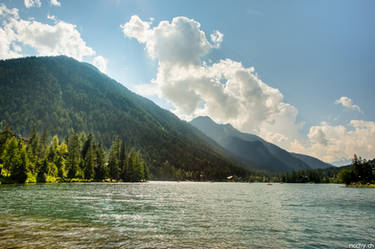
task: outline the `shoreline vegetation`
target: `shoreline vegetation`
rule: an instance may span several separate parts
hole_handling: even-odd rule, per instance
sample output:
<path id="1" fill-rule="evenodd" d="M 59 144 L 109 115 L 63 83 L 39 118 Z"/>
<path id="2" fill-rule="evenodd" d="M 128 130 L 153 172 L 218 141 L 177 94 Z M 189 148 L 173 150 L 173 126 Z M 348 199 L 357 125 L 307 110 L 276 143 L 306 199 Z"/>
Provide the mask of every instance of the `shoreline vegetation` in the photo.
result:
<path id="1" fill-rule="evenodd" d="M 350 185 L 346 185 L 346 187 L 361 188 L 375 188 L 375 184 L 348 184 Z"/>
<path id="2" fill-rule="evenodd" d="M 348 187 L 356 187 L 375 188 L 375 159 L 368 161 L 355 155 L 350 166 L 300 170 L 287 173 L 278 173 L 262 171 L 253 171 L 246 177 L 240 177 L 236 175 L 230 175 L 220 179 L 206 179 L 201 177 L 194 177 L 195 173 L 176 168 L 167 161 L 154 173 L 156 177 L 152 174 L 149 167 L 143 159 L 141 153 L 133 148 L 129 149 L 119 137 L 114 138 L 108 151 L 105 150 L 101 143 L 97 143 L 92 135 L 78 134 L 74 132 L 60 142 L 57 135 L 50 138 L 45 128 L 40 136 L 35 126 L 31 131 L 28 139 L 26 139 L 13 133 L 11 128 L 8 124 L 0 133 L 0 184 L 25 183 L 40 183 L 105 182 L 145 182 L 149 180 L 158 180 L 195 182 L 246 182 L 291 183 L 343 183 Z"/>
<path id="3" fill-rule="evenodd" d="M 150 172 L 140 153 L 133 148 L 128 149 L 125 143 L 116 136 L 113 141 L 107 156 L 106 156 L 102 145 L 97 143 L 92 135 L 78 134 L 74 132 L 61 142 L 56 135 L 50 139 L 46 128 L 40 136 L 34 127 L 28 139 L 23 138 L 14 134 L 10 126 L 6 126 L 5 130 L 0 133 L 0 182 L 5 183 L 43 183 L 64 182 L 103 181 L 108 180 L 113 181 L 142 182 L 150 179 Z"/>

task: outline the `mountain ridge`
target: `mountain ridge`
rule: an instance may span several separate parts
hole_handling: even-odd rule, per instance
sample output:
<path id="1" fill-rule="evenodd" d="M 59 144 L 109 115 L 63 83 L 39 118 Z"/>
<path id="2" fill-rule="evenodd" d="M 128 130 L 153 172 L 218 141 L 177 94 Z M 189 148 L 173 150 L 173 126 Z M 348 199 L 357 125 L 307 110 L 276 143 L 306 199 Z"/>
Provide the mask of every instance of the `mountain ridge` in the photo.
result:
<path id="1" fill-rule="evenodd" d="M 305 155 L 295 153 L 291 153 L 273 144 L 266 141 L 260 137 L 253 134 L 240 132 L 231 125 L 229 124 L 217 124 L 209 117 L 206 116 L 194 118 L 190 123 L 199 129 L 204 133 L 226 149 L 237 156 L 237 160 L 243 163 L 250 165 L 249 168 L 255 170 L 262 170 L 278 172 L 289 172 L 295 170 L 314 168 L 324 168 L 332 166 L 332 165 L 323 162 L 318 159 Z"/>
<path id="2" fill-rule="evenodd" d="M 132 92 L 121 84 L 102 73 L 91 64 L 80 62 L 65 56 L 55 57 L 32 57 L 4 60 L 0 61 L 0 123 L 5 124 L 10 124 L 16 133 L 24 136 L 28 135 L 34 125 L 40 129 L 47 128 L 52 135 L 57 134 L 60 138 L 64 138 L 73 131 L 91 133 L 108 148 L 113 137 L 120 136 L 128 145 L 141 151 L 152 172 L 156 174 L 158 169 L 167 165 L 172 170 L 182 169 L 186 174 L 193 174 L 192 178 L 196 180 L 213 179 L 224 179 L 229 175 L 247 176 L 249 172 L 227 156 L 226 151 L 197 129 L 168 111 L 161 108 L 151 101 Z"/>

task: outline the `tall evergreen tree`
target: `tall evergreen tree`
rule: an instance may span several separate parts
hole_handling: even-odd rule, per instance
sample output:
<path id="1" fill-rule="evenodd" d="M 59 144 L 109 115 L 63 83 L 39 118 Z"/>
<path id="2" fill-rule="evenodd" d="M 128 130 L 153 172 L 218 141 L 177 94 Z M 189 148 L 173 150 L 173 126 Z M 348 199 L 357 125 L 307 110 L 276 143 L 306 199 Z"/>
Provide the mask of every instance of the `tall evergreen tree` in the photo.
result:
<path id="1" fill-rule="evenodd" d="M 145 181 L 149 177 L 149 173 L 148 169 L 139 152 L 138 152 L 133 149 L 132 148 L 127 157 L 126 164 L 127 173 L 125 179 L 123 180 L 132 182 Z"/>
<path id="2" fill-rule="evenodd" d="M 133 155 L 132 165 L 133 169 L 133 177 L 132 181 L 136 182 L 145 180 L 144 179 L 144 169 L 145 165 L 143 159 L 142 161 L 141 156 L 139 152 L 135 152 Z"/>
<path id="3" fill-rule="evenodd" d="M 79 167 L 81 160 L 80 143 L 79 138 L 77 133 L 73 132 L 73 133 L 68 139 L 68 157 L 67 161 L 68 177 L 70 178 L 74 178 L 78 176 L 79 176 L 80 169 Z"/>
<path id="4" fill-rule="evenodd" d="M 30 132 L 28 145 L 27 148 L 28 155 L 30 162 L 33 166 L 34 167 L 34 171 L 36 170 L 36 166 L 40 157 L 42 156 L 42 150 L 40 142 L 40 138 L 37 131 L 36 127 L 34 126 L 31 132 Z"/>
<path id="5" fill-rule="evenodd" d="M 84 175 L 86 179 L 90 179 L 94 178 L 94 170 L 96 161 L 95 144 L 92 134 L 89 134 L 89 135 L 83 145 L 82 150 L 81 157 L 82 155 L 82 165 L 84 173 Z"/>
<path id="6" fill-rule="evenodd" d="M 39 156 L 40 158 L 44 158 L 46 153 L 47 153 L 49 139 L 49 135 L 48 128 L 44 128 L 42 134 L 40 141 L 41 149 L 41 154 Z"/>
<path id="7" fill-rule="evenodd" d="M 4 130 L 0 134 L 0 157 L 5 147 L 6 143 L 13 135 L 12 129 L 10 125 L 7 125 Z M 0 162 L 1 164 L 1 160 Z"/>
<path id="8" fill-rule="evenodd" d="M 124 142 L 122 140 L 121 142 L 120 149 L 119 162 L 120 174 L 120 178 L 124 181 L 125 181 L 127 173 L 126 153 L 126 147 Z"/>
<path id="9" fill-rule="evenodd" d="M 95 179 L 99 181 L 105 180 L 107 178 L 108 174 L 108 169 L 105 163 L 105 159 L 104 152 L 103 148 L 101 144 L 98 145 L 96 149 L 96 160 L 95 175 Z"/>
<path id="10" fill-rule="evenodd" d="M 110 149 L 108 161 L 109 172 L 109 176 L 112 181 L 113 179 L 118 180 L 119 178 L 120 170 L 119 166 L 120 158 L 120 139 L 117 137 L 116 137 L 113 142 Z"/>
<path id="11" fill-rule="evenodd" d="M 11 138 L 7 140 L 5 145 L 4 148 L 2 157 L 3 165 L 3 169 L 6 170 L 6 175 L 9 176 L 10 176 L 10 174 L 13 169 L 13 165 L 18 164 L 18 160 L 20 160 L 18 150 L 18 142 L 16 138 L 15 137 L 11 137 Z"/>
<path id="12" fill-rule="evenodd" d="M 38 182 L 48 182 L 48 177 L 56 177 L 58 174 L 58 170 L 56 166 L 53 162 L 48 161 L 48 160 L 46 157 L 42 162 L 40 169 L 38 173 L 38 179 L 37 177 Z"/>
<path id="13" fill-rule="evenodd" d="M 84 171 L 85 177 L 86 179 L 90 179 L 94 178 L 94 170 L 96 162 L 96 155 L 93 144 L 91 145 L 88 150 L 85 156 L 84 161 Z"/>
<path id="14" fill-rule="evenodd" d="M 57 153 L 57 157 L 55 161 L 55 165 L 57 166 L 58 172 L 58 176 L 62 178 L 63 178 L 67 177 L 67 173 L 66 164 L 68 153 L 68 148 L 65 142 L 64 141 L 59 145 L 58 145 L 56 149 Z"/>
<path id="15" fill-rule="evenodd" d="M 26 182 L 27 177 L 28 172 L 29 174 L 29 168 L 27 155 L 26 151 L 26 147 L 21 138 L 20 138 L 18 142 L 17 160 L 15 160 L 13 166 L 12 164 L 11 178 L 17 182 L 22 183 Z"/>

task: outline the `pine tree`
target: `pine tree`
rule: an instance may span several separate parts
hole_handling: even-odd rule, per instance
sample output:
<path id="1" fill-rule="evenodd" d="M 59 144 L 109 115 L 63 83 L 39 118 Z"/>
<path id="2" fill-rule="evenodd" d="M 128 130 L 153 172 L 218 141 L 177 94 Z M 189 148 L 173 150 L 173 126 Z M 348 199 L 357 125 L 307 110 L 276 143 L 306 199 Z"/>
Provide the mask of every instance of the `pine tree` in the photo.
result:
<path id="1" fill-rule="evenodd" d="M 79 166 L 81 161 L 80 145 L 79 138 L 77 134 L 78 133 L 73 132 L 73 133 L 68 139 L 68 156 L 67 161 L 68 177 L 70 178 L 74 178 L 79 176 L 80 170 Z"/>
<path id="2" fill-rule="evenodd" d="M 90 179 L 94 178 L 94 171 L 96 160 L 96 154 L 94 150 L 94 146 L 90 146 L 86 154 L 84 161 L 84 171 L 85 177 L 86 179 Z"/>
<path id="3" fill-rule="evenodd" d="M 3 152 L 4 148 L 5 150 L 6 143 L 10 138 L 14 136 L 12 130 L 11 126 L 7 125 L 4 130 L 0 134 L 0 157 Z M 0 162 L 1 164 L 1 160 Z"/>
<path id="4" fill-rule="evenodd" d="M 6 172 L 6 176 L 10 176 L 13 169 L 13 165 L 17 164 L 18 162 L 16 161 L 20 160 L 18 153 L 18 142 L 16 138 L 14 137 L 10 137 L 12 138 L 8 139 L 4 147 L 3 153 L 2 154 L 3 168 Z"/>
<path id="5" fill-rule="evenodd" d="M 0 165 L 2 165 L 3 164 L 5 159 L 3 159 L 7 156 L 5 151 L 5 154 L 4 151 L 6 148 L 8 142 L 12 136 L 13 136 L 11 127 L 8 125 L 7 125 L 4 130 L 0 134 Z M 3 167 L 0 167 L 0 176 L 2 175 L 2 171 Z"/>
<path id="6" fill-rule="evenodd" d="M 95 177 L 96 180 L 101 181 L 106 179 L 108 175 L 108 169 L 105 163 L 105 159 L 103 147 L 100 143 L 99 145 L 96 149 L 96 158 Z"/>
<path id="7" fill-rule="evenodd" d="M 42 164 L 38 173 L 38 179 L 37 177 L 38 182 L 48 182 L 48 176 L 55 177 L 58 175 L 58 170 L 56 166 L 53 162 L 49 162 L 47 158 L 45 158 L 42 162 Z"/>
<path id="8" fill-rule="evenodd" d="M 55 161 L 55 165 L 57 166 L 58 170 L 58 176 L 62 178 L 68 177 L 67 176 L 66 164 L 66 160 L 68 153 L 68 148 L 65 142 L 64 141 L 59 145 L 58 145 L 56 149 L 57 153 L 57 157 Z"/>
<path id="9" fill-rule="evenodd" d="M 16 182 L 20 183 L 24 183 L 26 181 L 29 170 L 28 160 L 26 151 L 26 147 L 22 139 L 17 139 L 13 137 L 8 140 L 4 149 L 2 159 L 3 157 L 3 167 L 7 172 L 7 176 L 11 176 L 9 177 Z"/>
<path id="10" fill-rule="evenodd" d="M 49 135 L 48 130 L 47 128 L 44 128 L 42 134 L 40 141 L 40 146 L 41 146 L 39 158 L 44 158 L 46 153 L 47 153 L 49 139 Z"/>
<path id="11" fill-rule="evenodd" d="M 119 162 L 120 174 L 120 178 L 124 181 L 125 181 L 127 173 L 126 153 L 126 147 L 124 142 L 122 140 L 121 142 L 120 151 Z"/>
<path id="12" fill-rule="evenodd" d="M 27 149 L 28 156 L 31 164 L 33 164 L 35 170 L 37 169 L 35 168 L 42 153 L 42 149 L 40 144 L 40 140 L 36 127 L 34 126 L 29 136 L 29 140 L 28 144 Z"/>
<path id="13" fill-rule="evenodd" d="M 132 149 L 128 155 L 127 160 L 127 171 L 128 173 L 126 177 L 126 181 L 135 182 L 144 181 L 145 179 L 145 164 L 141 157 L 140 153 Z"/>
<path id="14" fill-rule="evenodd" d="M 13 162 L 11 173 L 11 178 L 14 180 L 19 183 L 23 183 L 25 182 L 27 178 L 28 168 L 28 160 L 26 151 L 26 147 L 24 144 L 22 139 L 19 139 L 18 144 L 18 151 L 15 153 L 17 154 L 14 161 Z"/>
<path id="15" fill-rule="evenodd" d="M 120 171 L 119 166 L 120 142 L 119 138 L 115 138 L 111 146 L 108 160 L 109 174 L 110 179 L 113 180 L 113 179 L 118 180 Z"/>
<path id="16" fill-rule="evenodd" d="M 94 178 L 94 171 L 96 160 L 96 154 L 94 149 L 95 145 L 92 134 L 89 134 L 86 141 L 85 142 L 82 149 L 82 158 L 84 175 L 86 179 L 90 179 Z"/>

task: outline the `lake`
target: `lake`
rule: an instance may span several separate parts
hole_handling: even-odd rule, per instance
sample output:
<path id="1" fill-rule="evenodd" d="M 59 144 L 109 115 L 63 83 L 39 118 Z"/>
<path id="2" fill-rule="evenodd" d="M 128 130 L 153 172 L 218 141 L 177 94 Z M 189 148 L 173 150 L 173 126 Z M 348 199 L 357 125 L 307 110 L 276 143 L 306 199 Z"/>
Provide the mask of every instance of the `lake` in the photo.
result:
<path id="1" fill-rule="evenodd" d="M 0 248 L 231 248 L 350 248 L 350 244 L 363 243 L 371 248 L 371 244 L 375 244 L 375 189 L 347 188 L 342 185 L 330 184 L 283 184 L 275 183 L 271 186 L 260 183 L 207 183 L 179 182 L 150 182 L 146 183 L 95 183 L 16 185 L 0 185 Z"/>

